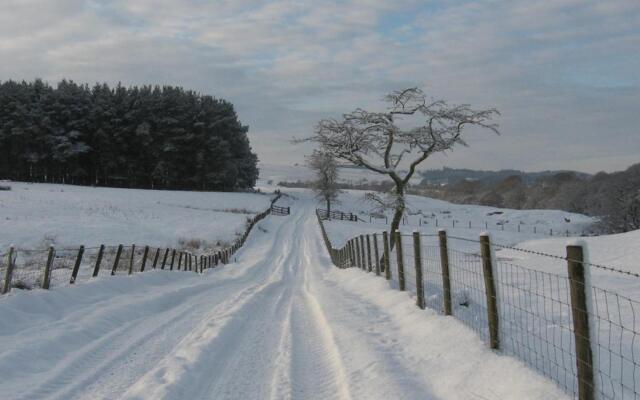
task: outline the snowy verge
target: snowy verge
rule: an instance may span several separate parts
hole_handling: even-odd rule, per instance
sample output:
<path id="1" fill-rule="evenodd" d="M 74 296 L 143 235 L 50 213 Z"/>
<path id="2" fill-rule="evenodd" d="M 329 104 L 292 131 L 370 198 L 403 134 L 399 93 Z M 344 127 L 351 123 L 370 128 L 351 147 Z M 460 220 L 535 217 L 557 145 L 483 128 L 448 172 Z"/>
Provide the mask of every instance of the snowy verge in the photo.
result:
<path id="1" fill-rule="evenodd" d="M 401 292 L 391 289 L 386 281 L 353 269 L 341 270 L 333 269 L 325 275 L 327 280 L 354 294 L 365 302 L 372 303 L 390 317 L 392 323 L 385 326 L 392 328 L 386 332 L 374 326 L 370 326 L 371 334 L 380 336 L 379 340 L 397 341 L 401 343 L 406 360 L 412 364 L 412 369 L 415 373 L 431 383 L 431 390 L 436 398 L 457 399 L 568 399 L 567 395 L 558 387 L 536 373 L 514 358 L 502 355 L 490 350 L 474 332 L 455 319 L 438 315 L 432 310 L 422 310 L 416 307 L 415 302 L 406 292 Z"/>
<path id="2" fill-rule="evenodd" d="M 14 182 L 10 191 L 0 193 L 0 221 L 11 229 L 0 229 L 0 254 L 12 243 L 21 248 L 45 248 L 50 244 L 69 247 L 83 244 L 88 247 L 102 244 L 111 245 L 135 243 L 161 247 L 176 247 L 180 242 L 197 241 L 207 244 L 230 241 L 245 228 L 247 219 L 267 209 L 273 196 L 256 193 L 240 193 L 173 191 L 87 187 L 55 184 L 37 184 Z"/>

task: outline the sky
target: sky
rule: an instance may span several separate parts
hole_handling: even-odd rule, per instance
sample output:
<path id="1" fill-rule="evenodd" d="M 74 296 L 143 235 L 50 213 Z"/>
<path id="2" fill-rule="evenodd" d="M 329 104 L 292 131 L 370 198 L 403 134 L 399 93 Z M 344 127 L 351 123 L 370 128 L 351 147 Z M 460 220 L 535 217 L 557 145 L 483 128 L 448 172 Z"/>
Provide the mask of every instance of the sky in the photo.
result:
<path id="1" fill-rule="evenodd" d="M 470 1 L 401 0 L 391 1 L 357 0 L 292 1 L 122 0 L 0 0 L 0 80 L 41 78 L 52 83 L 64 78 L 84 83 L 163 84 L 177 85 L 231 101 L 249 132 L 251 143 L 262 163 L 291 164 L 303 161 L 311 145 L 293 145 L 290 139 L 310 136 L 319 119 L 339 116 L 358 107 L 376 111 L 385 110 L 384 94 L 410 87 L 420 87 L 430 97 L 481 108 L 494 107 L 500 111 L 500 137 L 488 132 L 472 130 L 466 132 L 467 147 L 427 159 L 423 168 L 458 167 L 482 169 L 514 168 L 523 170 L 572 169 L 588 172 L 620 170 L 640 160 L 640 0 Z"/>

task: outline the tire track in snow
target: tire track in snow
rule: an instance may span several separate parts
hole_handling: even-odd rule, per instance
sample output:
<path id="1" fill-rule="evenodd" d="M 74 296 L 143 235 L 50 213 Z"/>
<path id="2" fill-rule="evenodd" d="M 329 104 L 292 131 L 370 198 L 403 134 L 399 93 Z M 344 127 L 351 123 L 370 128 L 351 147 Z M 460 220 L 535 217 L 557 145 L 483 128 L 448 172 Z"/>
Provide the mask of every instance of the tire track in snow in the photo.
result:
<path id="1" fill-rule="evenodd" d="M 354 398 L 379 399 L 393 398 L 402 399 L 435 399 L 431 389 L 415 372 L 407 368 L 407 364 L 401 359 L 405 354 L 402 344 L 393 339 L 378 336 L 376 332 L 391 330 L 384 327 L 391 324 L 386 311 L 351 292 L 346 292 L 331 282 L 326 280 L 324 274 L 334 268 L 331 264 L 320 233 L 316 232 L 307 242 L 309 249 L 306 253 L 315 267 L 307 271 L 312 275 L 306 280 L 308 289 L 318 300 L 317 305 L 319 309 L 325 308 L 333 310 L 326 324 L 332 328 L 335 347 L 342 350 L 342 369 L 351 372 L 349 376 L 349 388 Z"/>
<path id="2" fill-rule="evenodd" d="M 266 261 L 261 263 L 272 270 L 269 278 L 255 294 L 227 310 L 228 318 L 221 324 L 216 324 L 216 315 L 193 330 L 159 366 L 150 372 L 125 394 L 124 398 L 148 399 L 165 398 L 251 398 L 251 394 L 263 393 L 267 382 L 271 380 L 270 373 L 273 358 L 268 350 L 277 348 L 275 341 L 280 334 L 275 323 L 288 307 L 287 301 L 291 288 L 288 284 L 291 270 L 287 268 L 291 263 L 287 260 L 296 252 L 291 249 L 291 238 L 299 235 L 300 223 L 282 225 L 286 228 L 275 233 L 276 237 L 269 249 L 276 250 L 278 255 L 273 263 Z M 264 253 L 263 248 L 253 252 L 249 247 L 240 257 L 254 257 L 254 253 Z M 215 364 L 215 372 L 210 371 Z"/>
<path id="3" fill-rule="evenodd" d="M 20 398 L 80 398 L 84 392 L 87 398 L 108 398 L 128 388 L 136 374 L 147 372 L 143 364 L 152 364 L 158 361 L 163 353 L 175 346 L 175 342 L 188 333 L 201 317 L 200 312 L 195 310 L 207 310 L 217 318 L 223 319 L 232 312 L 234 304 L 243 303 L 242 298 L 254 296 L 270 279 L 264 277 L 279 273 L 267 268 L 257 268 L 250 264 L 239 278 L 216 281 L 215 276 L 207 277 L 208 282 L 202 282 L 202 277 L 197 277 L 197 284 L 185 282 L 185 287 L 176 290 L 173 286 L 149 298 L 131 299 L 139 296 L 128 294 L 97 309 L 98 315 L 90 315 L 84 308 L 80 310 L 81 317 L 76 319 L 72 313 L 65 318 L 67 325 L 82 327 L 79 331 L 66 332 L 60 337 L 51 337 L 38 346 L 45 348 L 63 341 L 69 344 L 66 351 L 61 351 L 56 354 L 65 355 L 63 359 L 51 363 L 56 369 L 41 384 Z M 146 317 L 142 314 L 135 322 L 122 321 L 121 315 L 131 314 L 131 308 L 155 312 Z M 92 337 L 90 332 L 101 331 L 95 324 L 109 328 L 101 337 Z M 211 309 L 212 293 L 225 300 L 217 301 L 218 305 Z M 234 293 L 229 285 L 234 282 L 242 287 L 239 293 Z M 247 277 L 259 284 L 246 286 Z M 102 396 L 95 396 L 104 388 L 109 388 Z M 268 239 L 274 248 L 279 245 Z M 85 343 L 78 347 L 78 342 Z"/>
<path id="4" fill-rule="evenodd" d="M 316 298 L 309 289 L 310 282 L 309 278 L 311 269 L 314 268 L 309 246 L 309 235 L 305 235 L 301 248 L 301 263 L 303 267 L 302 278 L 298 284 L 296 299 L 293 303 L 292 314 L 292 339 L 291 363 L 292 399 L 331 399 L 350 400 L 351 396 L 344 367 L 342 363 L 340 352 L 334 341 L 330 326 Z M 310 224 L 307 219 L 305 225 Z"/>

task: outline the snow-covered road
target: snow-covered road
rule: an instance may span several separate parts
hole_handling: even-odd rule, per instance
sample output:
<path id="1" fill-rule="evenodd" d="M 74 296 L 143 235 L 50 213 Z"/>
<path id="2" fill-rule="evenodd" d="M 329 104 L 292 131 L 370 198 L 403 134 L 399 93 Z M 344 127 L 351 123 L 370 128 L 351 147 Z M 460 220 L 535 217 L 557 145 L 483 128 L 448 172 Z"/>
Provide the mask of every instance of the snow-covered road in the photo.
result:
<path id="1" fill-rule="evenodd" d="M 107 277 L 73 287 L 62 287 L 51 291 L 15 292 L 0 300 L 0 398 L 9 399 L 401 399 L 567 399 L 558 388 L 513 359 L 489 351 L 475 334 L 455 320 L 417 309 L 407 294 L 390 290 L 385 281 L 357 270 L 338 270 L 330 265 L 313 211 L 314 202 L 303 199 L 293 204 L 290 217 L 271 217 L 260 223 L 243 249 L 236 254 L 237 262 L 199 274 L 185 272 L 153 271 L 130 277 Z"/>

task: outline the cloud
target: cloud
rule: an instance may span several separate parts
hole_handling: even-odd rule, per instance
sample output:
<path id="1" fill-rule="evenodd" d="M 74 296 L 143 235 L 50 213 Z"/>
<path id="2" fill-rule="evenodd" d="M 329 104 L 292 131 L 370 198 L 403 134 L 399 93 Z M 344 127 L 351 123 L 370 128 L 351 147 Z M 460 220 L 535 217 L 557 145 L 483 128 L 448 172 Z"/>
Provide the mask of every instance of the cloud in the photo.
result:
<path id="1" fill-rule="evenodd" d="M 64 77 L 85 82 L 105 81 L 132 84 L 176 84 L 231 100 L 244 123 L 249 124 L 252 143 L 263 162 L 299 162 L 308 146 L 291 152 L 289 138 L 308 135 L 319 118 L 339 115 L 356 107 L 383 108 L 382 96 L 392 90 L 418 84 L 432 95 L 481 107 L 496 106 L 502 113 L 502 137 L 470 131 L 470 147 L 430 161 L 428 166 L 462 166 L 488 169 L 506 167 L 532 169 L 557 168 L 563 165 L 588 171 L 622 168 L 640 151 L 640 135 L 634 119 L 640 100 L 640 4 L 636 1 L 559 0 L 552 2 L 512 1 L 417 1 L 383 2 L 371 0 L 329 1 L 186 0 L 84 1 L 9 0 L 0 16 L 0 79 L 32 79 L 38 76 L 53 82 Z"/>

